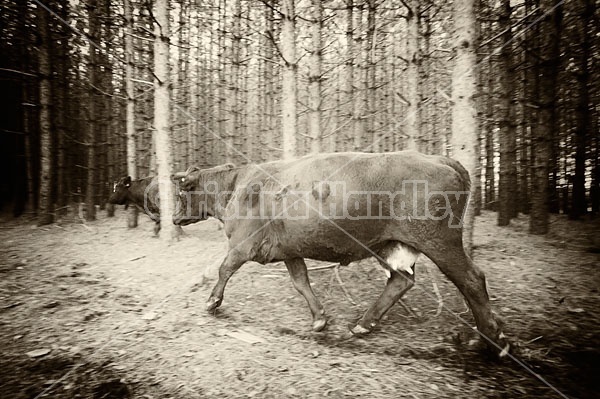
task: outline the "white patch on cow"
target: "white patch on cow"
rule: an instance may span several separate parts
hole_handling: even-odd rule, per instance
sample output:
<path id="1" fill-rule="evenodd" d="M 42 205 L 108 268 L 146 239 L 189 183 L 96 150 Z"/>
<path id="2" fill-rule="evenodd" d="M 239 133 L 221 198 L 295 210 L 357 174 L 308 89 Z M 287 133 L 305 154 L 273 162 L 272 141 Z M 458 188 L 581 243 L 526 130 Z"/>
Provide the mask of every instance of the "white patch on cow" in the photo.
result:
<path id="1" fill-rule="evenodd" d="M 113 185 L 113 193 L 116 192 L 117 187 L 118 183 L 116 181 Z"/>
<path id="2" fill-rule="evenodd" d="M 411 267 L 416 261 L 420 253 L 413 248 L 402 243 L 398 242 L 387 255 L 384 259 L 390 266 L 394 270 L 398 272 L 406 272 L 412 275 L 414 273 Z M 388 279 L 390 275 L 390 271 L 386 271 L 386 274 L 388 274 Z"/>

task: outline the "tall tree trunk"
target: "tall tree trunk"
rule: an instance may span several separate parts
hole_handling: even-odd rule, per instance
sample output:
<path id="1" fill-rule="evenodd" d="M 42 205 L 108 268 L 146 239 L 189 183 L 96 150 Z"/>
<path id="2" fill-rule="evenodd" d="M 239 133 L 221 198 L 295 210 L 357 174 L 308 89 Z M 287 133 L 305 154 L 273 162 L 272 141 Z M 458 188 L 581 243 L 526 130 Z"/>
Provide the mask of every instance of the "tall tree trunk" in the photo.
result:
<path id="1" fill-rule="evenodd" d="M 364 0 L 362 4 L 357 4 L 354 14 L 355 18 L 354 45 L 355 81 L 356 87 L 352 98 L 353 106 L 353 125 L 354 151 L 363 150 L 365 129 L 364 126 L 364 105 L 363 96 L 366 96 L 366 88 L 367 86 L 365 70 L 365 63 L 363 49 L 363 16 Z"/>
<path id="2" fill-rule="evenodd" d="M 376 74 L 376 17 L 377 5 L 376 0 L 367 0 L 368 9 L 367 16 L 367 31 L 364 51 L 366 56 L 365 85 L 366 92 L 363 98 L 367 117 L 365 121 L 366 136 L 369 152 L 378 152 L 380 141 L 376 135 L 375 124 L 377 111 L 376 106 L 377 91 Z"/>
<path id="3" fill-rule="evenodd" d="M 39 28 L 39 57 L 38 61 L 39 81 L 39 97 L 40 109 L 39 118 L 40 124 L 39 128 L 40 140 L 40 177 L 38 225 L 44 225 L 52 223 L 54 219 L 54 213 L 52 195 L 52 188 L 54 185 L 52 166 L 52 158 L 53 148 L 52 144 L 51 111 L 52 96 L 51 89 L 51 61 L 50 46 L 51 34 L 46 10 L 41 7 L 37 7 L 37 24 Z"/>
<path id="4" fill-rule="evenodd" d="M 591 49 L 590 31 L 594 31 L 590 24 L 594 17 L 593 0 L 577 0 L 578 13 L 576 33 L 576 41 L 580 43 L 576 59 L 577 69 L 577 101 L 574 118 L 575 124 L 575 167 L 573 181 L 573 188 L 572 203 L 568 218 L 574 220 L 587 213 L 587 204 L 585 183 L 586 159 L 586 152 L 588 144 L 588 136 L 592 131 L 591 112 L 589 106 L 589 90 L 590 74 L 589 65 Z"/>
<path id="5" fill-rule="evenodd" d="M 169 0 L 155 0 L 153 11 L 155 19 L 154 38 L 154 93 L 155 97 L 154 104 L 154 119 L 156 155 L 160 201 L 160 219 L 162 232 L 161 239 L 169 241 L 177 237 L 178 230 L 172 222 L 174 206 L 174 190 L 170 178 L 172 171 L 172 149 L 170 120 L 169 47 Z"/>
<path id="6" fill-rule="evenodd" d="M 590 199 L 592 211 L 592 215 L 598 215 L 600 212 L 600 136 L 596 135 L 595 138 L 594 158 L 594 162 L 592 170 L 592 178 L 590 190 Z M 597 113 L 596 116 L 596 131 L 600 124 L 597 119 Z"/>
<path id="7" fill-rule="evenodd" d="M 477 75 L 476 54 L 477 46 L 475 8 L 472 0 L 455 0 L 453 13 L 455 26 L 454 49 L 456 55 L 454 67 L 452 71 L 452 97 L 453 101 L 452 116 L 452 132 L 451 141 L 453 158 L 459 161 L 467 170 L 471 177 L 471 193 L 468 206 L 463 217 L 463 240 L 466 250 L 470 253 L 472 249 L 474 214 L 474 195 L 475 185 L 472 178 L 477 175 L 478 155 L 478 140 L 479 129 L 475 104 L 475 99 L 477 83 Z"/>
<path id="8" fill-rule="evenodd" d="M 241 26 L 242 13 L 241 0 L 233 0 L 232 29 L 231 62 L 231 82 L 229 85 L 229 98 L 230 126 L 228 133 L 233 135 L 232 144 L 237 151 L 232 160 L 233 161 L 240 157 L 238 151 L 243 151 L 244 146 L 241 144 L 242 136 L 242 124 L 241 115 L 242 109 L 241 88 L 242 84 L 241 73 L 241 41 L 242 39 Z M 244 164 L 248 162 L 247 159 L 243 159 Z"/>
<path id="9" fill-rule="evenodd" d="M 96 137 L 98 136 L 99 124 L 97 117 L 97 113 L 96 88 L 99 87 L 98 80 L 98 59 L 95 45 L 98 41 L 100 28 L 98 14 L 98 0 L 87 0 L 86 8 L 88 12 L 89 34 L 91 40 L 89 46 L 88 64 L 87 66 L 90 85 L 88 90 L 89 100 L 88 108 L 87 139 L 87 179 L 85 203 L 86 203 L 86 221 L 92 221 L 96 219 L 95 197 L 96 187 Z"/>
<path id="10" fill-rule="evenodd" d="M 538 97 L 539 101 L 538 124 L 532 136 L 533 157 L 531 182 L 532 186 L 531 197 L 531 207 L 529 231 L 534 234 L 547 234 L 549 225 L 548 206 L 548 177 L 549 173 L 548 162 L 551 143 L 549 139 L 552 135 L 552 129 L 556 129 L 554 116 L 555 110 L 557 76 L 559 61 L 559 46 L 560 6 L 558 0 L 540 0 L 540 11 L 544 16 L 539 25 L 540 32 L 539 39 L 539 50 L 540 60 L 538 73 L 540 77 Z"/>
<path id="11" fill-rule="evenodd" d="M 322 49 L 321 38 L 323 23 L 323 5 L 321 0 L 312 0 L 312 7 L 313 9 L 311 27 L 311 35 L 310 64 L 308 80 L 309 88 L 309 99 L 308 103 L 309 113 L 309 124 L 311 143 L 310 149 L 311 153 L 317 153 L 321 151 L 321 142 L 322 138 L 321 127 L 321 79 Z"/>
<path id="12" fill-rule="evenodd" d="M 495 83 L 494 78 L 495 68 L 491 55 L 487 59 L 487 74 L 486 119 L 487 121 L 485 130 L 486 140 L 485 148 L 486 156 L 486 161 L 485 180 L 486 184 L 485 203 L 485 209 L 492 210 L 496 210 L 496 189 L 495 166 L 495 139 L 493 118 L 494 116 L 494 101 Z M 488 48 L 490 54 L 494 51 L 491 42 Z"/>
<path id="13" fill-rule="evenodd" d="M 133 180 L 137 179 L 137 155 L 136 147 L 135 110 L 135 89 L 133 80 L 132 82 L 135 66 L 134 62 L 133 27 L 133 13 L 131 0 L 124 0 L 125 30 L 124 41 L 125 39 L 125 56 L 126 60 L 125 71 L 125 80 L 127 100 L 126 107 L 126 143 L 127 173 Z M 134 229 L 138 224 L 138 209 L 134 206 L 129 206 L 127 216 L 127 226 Z"/>
<path id="14" fill-rule="evenodd" d="M 55 49 L 52 54 L 56 54 L 58 61 L 58 70 L 52 91 L 56 100 L 54 109 L 55 113 L 56 151 L 56 181 L 55 185 L 56 211 L 57 216 L 66 214 L 67 206 L 67 192 L 66 188 L 67 184 L 66 153 L 67 111 L 69 91 L 69 83 L 68 79 L 69 71 L 69 47 L 68 42 L 70 34 L 70 30 L 61 25 L 59 43 L 54 42 Z M 61 1 L 60 8 L 60 16 L 67 21 L 68 18 L 68 1 Z"/>
<path id="15" fill-rule="evenodd" d="M 264 47 L 264 56 L 265 60 L 263 73 L 265 106 L 264 111 L 263 135 L 265 144 L 271 147 L 275 147 L 276 139 L 274 118 L 275 110 L 275 96 L 274 69 L 272 61 L 274 57 L 274 45 L 273 40 L 266 39 Z M 274 13 L 272 8 L 265 6 L 264 19 L 265 17 L 265 37 L 274 39 L 275 35 Z M 262 159 L 265 161 L 273 159 L 272 151 L 263 150 L 263 154 Z"/>
<path id="16" fill-rule="evenodd" d="M 406 98 L 409 104 L 408 105 L 406 116 L 406 149 L 415 150 L 419 149 L 420 129 L 420 109 L 419 86 L 419 8 L 420 0 L 411 0 L 407 18 L 408 27 L 407 32 L 407 66 L 406 70 L 407 80 L 407 89 Z"/>
<path id="17" fill-rule="evenodd" d="M 531 192 L 533 176 L 534 149 L 533 144 L 538 134 L 538 109 L 539 103 L 538 99 L 539 87 L 539 59 L 538 55 L 539 47 L 539 35 L 540 29 L 539 24 L 535 24 L 527 33 L 526 40 L 527 46 L 525 55 L 527 68 L 526 73 L 525 97 L 527 108 L 526 116 L 528 129 L 527 134 L 528 147 L 529 147 L 527 163 L 527 170 L 524 174 L 528 176 L 527 194 L 528 200 L 525 205 L 527 208 L 527 213 L 530 213 L 531 207 Z M 550 182 L 550 186 L 555 188 L 551 191 L 556 194 L 556 178 L 558 174 L 558 164 L 557 157 L 553 155 L 550 158 L 550 170 L 554 177 L 551 176 Z M 537 0 L 529 0 L 525 3 L 526 7 L 525 12 L 529 15 L 534 7 L 538 8 Z M 550 203 L 550 212 L 554 206 L 557 213 L 559 208 L 557 195 L 553 201 L 552 194 L 549 199 Z M 537 12 L 533 13 L 528 21 L 530 23 L 539 18 L 539 8 Z M 556 146 L 552 145 L 551 149 L 553 153 Z M 553 142 L 558 141 L 554 137 Z"/>
<path id="18" fill-rule="evenodd" d="M 107 217 L 114 217 L 114 204 L 107 203 L 110 193 L 108 189 L 111 185 L 109 184 L 115 180 L 115 166 L 116 152 L 114 144 L 116 131 L 115 126 L 115 116 L 113 111 L 114 97 L 114 77 L 113 64 L 111 58 L 113 51 L 113 39 L 115 36 L 115 29 L 113 21 L 112 6 L 110 1 L 104 0 L 103 4 L 104 8 L 104 16 L 106 20 L 104 24 L 104 31 L 103 35 L 107 54 L 105 58 L 103 83 L 104 89 L 107 93 L 104 97 L 105 142 L 106 177 L 102 182 L 102 202 L 105 207 Z"/>
<path id="19" fill-rule="evenodd" d="M 431 56 L 432 17 L 431 16 L 433 6 L 419 12 L 418 24 L 419 26 L 419 36 L 418 70 L 419 100 L 421 111 L 419 115 L 420 144 L 417 149 L 428 154 L 436 154 L 437 149 L 436 146 L 440 139 L 436 137 L 434 116 L 435 106 L 432 98 L 437 97 L 438 93 L 432 93 L 431 86 L 431 73 L 434 69 Z"/>
<path id="20" fill-rule="evenodd" d="M 296 80 L 297 70 L 295 35 L 295 9 L 294 0 L 282 0 L 282 20 L 281 43 L 281 51 L 284 63 L 282 75 L 282 136 L 283 158 L 288 159 L 294 157 L 296 149 L 297 109 L 297 84 Z"/>
<path id="21" fill-rule="evenodd" d="M 346 48 L 343 89 L 344 97 L 341 103 L 345 104 L 345 115 L 346 121 L 342 122 L 345 126 L 353 127 L 354 109 L 354 66 L 355 60 L 353 31 L 354 27 L 353 21 L 354 1 L 352 0 L 346 0 L 346 26 L 345 36 L 346 38 Z M 343 140 L 340 145 L 336 150 L 347 150 L 348 148 L 347 140 Z M 351 129 L 343 129 L 343 131 L 349 130 Z M 339 135 L 341 136 L 341 131 Z"/>
<path id="22" fill-rule="evenodd" d="M 217 47 L 218 49 L 217 59 L 219 60 L 218 65 L 218 114 L 218 133 L 220 140 L 215 145 L 220 147 L 224 145 L 225 153 L 225 158 L 227 162 L 233 162 L 233 137 L 231 132 L 227 132 L 226 125 L 227 118 L 226 113 L 227 104 L 226 89 L 227 85 L 226 74 L 225 39 L 225 30 L 227 13 L 226 8 L 226 0 L 219 0 L 218 25 L 219 23 Z"/>
<path id="23" fill-rule="evenodd" d="M 499 14 L 499 30 L 504 32 L 502 36 L 500 58 L 498 65 L 498 82 L 497 86 L 499 93 L 499 130 L 500 158 L 498 212 L 498 218 L 497 222 L 499 226 L 505 226 L 509 224 L 511 218 L 515 216 L 516 176 L 516 134 L 514 122 L 514 104 L 513 99 L 514 83 L 511 65 L 512 39 L 510 24 L 511 9 L 509 0 L 501 0 Z"/>

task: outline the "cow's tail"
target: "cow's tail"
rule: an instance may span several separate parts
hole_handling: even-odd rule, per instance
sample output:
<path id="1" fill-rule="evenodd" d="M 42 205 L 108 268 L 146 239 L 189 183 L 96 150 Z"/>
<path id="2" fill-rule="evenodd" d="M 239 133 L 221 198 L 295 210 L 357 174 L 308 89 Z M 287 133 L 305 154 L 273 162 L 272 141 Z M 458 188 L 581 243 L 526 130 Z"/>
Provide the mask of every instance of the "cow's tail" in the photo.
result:
<path id="1" fill-rule="evenodd" d="M 450 158 L 443 158 L 443 163 L 453 169 L 458 174 L 461 187 L 456 187 L 460 193 L 456 198 L 455 196 L 456 202 L 452 201 L 451 207 L 453 211 L 449 227 L 458 226 L 462 227 L 470 196 L 470 192 L 471 182 L 469 173 L 463 165 L 457 161 Z"/>

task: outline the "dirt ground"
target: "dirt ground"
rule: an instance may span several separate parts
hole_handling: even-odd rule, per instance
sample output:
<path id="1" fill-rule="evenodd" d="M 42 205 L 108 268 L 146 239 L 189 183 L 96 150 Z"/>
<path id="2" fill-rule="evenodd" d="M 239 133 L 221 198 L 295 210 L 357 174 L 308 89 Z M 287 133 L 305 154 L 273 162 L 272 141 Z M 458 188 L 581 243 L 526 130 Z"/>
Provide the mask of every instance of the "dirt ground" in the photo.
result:
<path id="1" fill-rule="evenodd" d="M 185 236 L 170 245 L 152 237 L 152 223 L 142 215 L 138 229 L 125 228 L 125 211 L 118 209 L 116 217 L 85 224 L 73 219 L 39 229 L 32 221 L 4 219 L 0 230 L 0 398 L 214 398 L 235 397 L 278 398 L 306 397 L 473 398 L 592 398 L 600 391 L 600 271 L 600 225 L 599 221 L 569 222 L 563 216 L 552 218 L 552 233 L 545 238 L 527 234 L 527 217 L 520 217 L 505 229 L 495 226 L 495 213 L 485 213 L 476 220 L 475 259 L 487 275 L 493 306 L 505 323 L 505 331 L 519 347 L 518 361 L 495 362 L 486 356 L 470 327 L 473 319 L 455 289 L 424 256 L 417 262 L 417 285 L 388 314 L 374 333 L 365 338 L 348 338 L 347 326 L 358 319 L 383 288 L 386 276 L 370 259 L 341 269 L 342 287 L 331 269 L 313 270 L 309 277 L 330 318 L 328 327 L 323 333 L 310 332 L 310 312 L 302 297 L 294 290 L 283 265 L 246 264 L 232 279 L 226 290 L 223 306 L 212 316 L 202 310 L 214 280 L 202 281 L 204 272 L 213 277 L 226 250 L 226 238 L 215 220 L 184 227 Z"/>

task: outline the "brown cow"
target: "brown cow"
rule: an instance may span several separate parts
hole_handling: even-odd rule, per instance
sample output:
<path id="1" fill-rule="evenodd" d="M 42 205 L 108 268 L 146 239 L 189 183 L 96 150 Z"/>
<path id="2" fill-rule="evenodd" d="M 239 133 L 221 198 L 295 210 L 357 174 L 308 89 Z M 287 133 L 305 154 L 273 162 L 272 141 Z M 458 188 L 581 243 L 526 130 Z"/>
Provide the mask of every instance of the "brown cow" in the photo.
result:
<path id="1" fill-rule="evenodd" d="M 130 176 L 125 176 L 114 183 L 113 191 L 107 202 L 110 204 L 123 205 L 128 206 L 132 204 L 145 213 L 156 223 L 153 229 L 155 236 L 160 232 L 160 206 L 158 192 L 158 179 L 155 175 L 142 178 L 133 181 Z"/>
<path id="2" fill-rule="evenodd" d="M 160 201 L 157 176 L 149 176 L 134 180 L 130 176 L 126 176 L 119 179 L 113 186 L 113 191 L 107 201 L 108 204 L 123 205 L 127 208 L 130 204 L 134 204 L 137 208 L 149 216 L 155 223 L 153 230 L 156 237 L 161 229 L 160 222 Z M 176 180 L 190 173 L 200 170 L 196 165 L 188 168 L 185 172 L 179 172 L 171 177 L 172 180 Z M 233 168 L 233 164 L 227 164 L 227 168 Z"/>
<path id="3" fill-rule="evenodd" d="M 429 257 L 460 290 L 470 305 L 479 330 L 491 348 L 507 353 L 508 342 L 502 333 L 490 307 L 484 274 L 472 261 L 463 249 L 461 221 L 467 202 L 470 182 L 468 173 L 459 163 L 446 157 L 425 155 L 410 151 L 382 154 L 354 153 L 336 153 L 311 155 L 292 160 L 278 161 L 223 170 L 199 170 L 189 173 L 179 180 L 181 191 L 173 223 L 183 225 L 212 217 L 222 220 L 229 242 L 229 250 L 220 267 L 218 280 L 207 302 L 207 310 L 212 311 L 221 305 L 225 287 L 230 277 L 247 261 L 266 263 L 284 260 L 294 286 L 307 301 L 313 317 L 312 330 L 320 331 L 327 325 L 324 310 L 311 288 L 304 258 L 347 264 L 373 255 L 390 276 L 381 295 L 351 330 L 355 334 L 369 333 L 381 318 L 414 283 L 414 263 L 420 252 Z"/>

